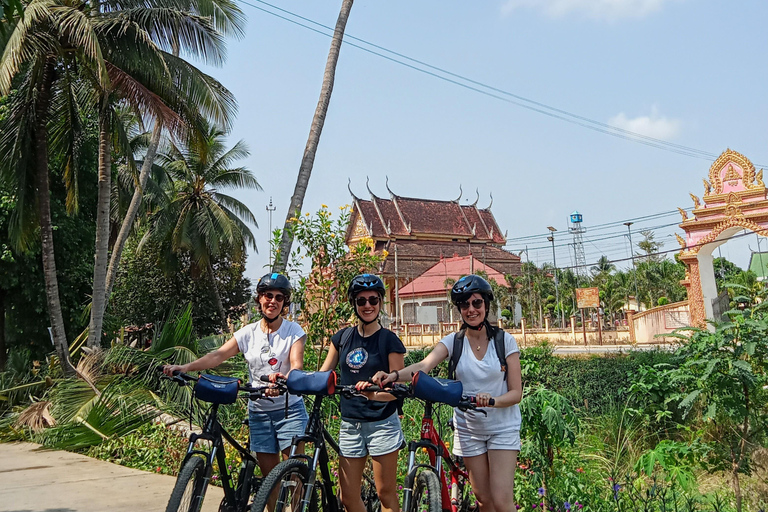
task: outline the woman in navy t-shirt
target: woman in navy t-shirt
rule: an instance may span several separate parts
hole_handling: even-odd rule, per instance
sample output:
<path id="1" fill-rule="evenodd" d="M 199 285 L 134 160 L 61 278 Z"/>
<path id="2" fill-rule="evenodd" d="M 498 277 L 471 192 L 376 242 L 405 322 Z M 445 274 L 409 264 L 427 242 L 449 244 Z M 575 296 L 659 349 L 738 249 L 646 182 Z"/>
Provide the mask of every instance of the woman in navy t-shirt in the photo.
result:
<path id="1" fill-rule="evenodd" d="M 340 479 L 342 503 L 348 512 L 365 512 L 360 495 L 362 477 L 368 455 L 373 458 L 374 479 L 383 512 L 399 512 L 399 503 L 396 487 L 397 453 L 404 443 L 404 439 L 398 416 L 396 403 L 389 393 L 366 393 L 369 398 L 361 397 L 341 398 L 341 410 L 342 420 L 339 439 L 340 457 Z M 359 320 L 358 325 L 341 330 L 332 337 L 332 343 L 321 371 L 333 370 L 340 362 L 340 383 L 344 385 L 355 385 L 361 382 L 366 382 L 379 371 L 388 372 L 404 368 L 405 347 L 397 336 L 391 331 L 382 327 L 378 321 L 385 288 L 380 278 L 370 274 L 362 274 L 353 279 L 348 290 L 348 297 Z"/>

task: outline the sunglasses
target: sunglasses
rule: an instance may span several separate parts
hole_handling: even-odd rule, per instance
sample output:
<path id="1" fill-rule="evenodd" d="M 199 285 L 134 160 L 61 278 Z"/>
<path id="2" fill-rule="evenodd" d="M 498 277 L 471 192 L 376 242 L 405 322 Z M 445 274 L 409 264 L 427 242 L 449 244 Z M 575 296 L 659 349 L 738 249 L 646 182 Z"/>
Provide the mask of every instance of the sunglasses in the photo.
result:
<path id="1" fill-rule="evenodd" d="M 274 300 L 277 302 L 284 302 L 285 298 L 285 296 L 281 294 L 275 294 L 271 292 L 267 292 L 262 295 L 265 297 L 269 300 Z"/>
<path id="2" fill-rule="evenodd" d="M 365 306 L 367 302 L 372 306 L 378 305 L 380 301 L 380 298 L 376 296 L 372 296 L 367 298 L 365 297 L 356 297 L 355 302 L 359 307 Z"/>
<path id="3" fill-rule="evenodd" d="M 479 310 L 482 305 L 484 305 L 484 299 L 475 299 L 471 301 L 463 301 L 456 304 L 460 310 L 465 311 L 469 309 L 470 305 L 475 309 Z"/>

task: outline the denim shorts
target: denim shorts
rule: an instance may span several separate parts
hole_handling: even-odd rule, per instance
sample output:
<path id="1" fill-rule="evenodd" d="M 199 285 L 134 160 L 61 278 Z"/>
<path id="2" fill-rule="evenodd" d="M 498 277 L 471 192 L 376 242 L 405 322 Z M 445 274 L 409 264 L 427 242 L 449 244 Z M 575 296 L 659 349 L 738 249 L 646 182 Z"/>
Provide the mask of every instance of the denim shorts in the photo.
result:
<path id="1" fill-rule="evenodd" d="M 369 422 L 354 422 L 342 420 L 340 428 L 339 443 L 340 454 L 345 457 L 352 458 L 360 458 L 368 455 L 379 456 L 391 453 L 401 448 L 404 443 L 404 437 L 397 413 L 393 413 L 390 417 L 381 420 Z"/>
<path id="2" fill-rule="evenodd" d="M 287 417 L 283 408 L 272 411 L 249 411 L 250 443 L 250 450 L 259 453 L 277 453 L 290 447 L 293 437 L 304 433 L 308 417 L 303 401 L 299 401 L 288 407 L 288 413 Z"/>

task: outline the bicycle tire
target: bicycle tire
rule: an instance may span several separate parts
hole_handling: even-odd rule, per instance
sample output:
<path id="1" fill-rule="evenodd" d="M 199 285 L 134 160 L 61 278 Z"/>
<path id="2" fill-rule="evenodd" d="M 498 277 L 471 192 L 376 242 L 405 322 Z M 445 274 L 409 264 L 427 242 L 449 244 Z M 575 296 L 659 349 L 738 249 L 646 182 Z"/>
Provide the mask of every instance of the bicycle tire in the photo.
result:
<path id="1" fill-rule="evenodd" d="M 295 499 L 302 500 L 309 474 L 309 469 L 306 463 L 297 459 L 288 459 L 280 463 L 264 478 L 251 506 L 251 512 L 264 512 L 268 510 L 268 503 L 273 491 L 278 491 L 276 502 L 271 512 L 284 512 L 286 502 L 290 501 L 295 504 Z M 317 493 L 315 489 L 310 502 L 309 512 L 315 512 L 317 508 Z M 301 512 L 301 510 L 290 507 L 291 512 Z"/>
<path id="2" fill-rule="evenodd" d="M 417 475 L 415 480 L 411 503 L 409 512 L 441 512 L 442 508 L 441 499 L 441 488 L 438 476 L 433 472 L 429 470 L 422 470 Z"/>
<path id="3" fill-rule="evenodd" d="M 373 472 L 370 464 L 366 464 L 366 469 L 365 467 L 361 488 L 361 498 L 365 508 L 366 512 L 379 512 L 381 509 L 381 505 L 375 485 L 373 477 Z"/>
<path id="4" fill-rule="evenodd" d="M 165 512 L 197 512 L 201 509 L 207 485 L 206 476 L 206 463 L 204 459 L 200 457 L 193 456 L 184 463 L 179 473 Z"/>
<path id="5" fill-rule="evenodd" d="M 468 512 L 476 510 L 477 506 L 472 502 L 471 487 L 468 478 L 460 476 L 457 483 L 458 491 L 458 499 L 457 510 L 460 512 Z"/>

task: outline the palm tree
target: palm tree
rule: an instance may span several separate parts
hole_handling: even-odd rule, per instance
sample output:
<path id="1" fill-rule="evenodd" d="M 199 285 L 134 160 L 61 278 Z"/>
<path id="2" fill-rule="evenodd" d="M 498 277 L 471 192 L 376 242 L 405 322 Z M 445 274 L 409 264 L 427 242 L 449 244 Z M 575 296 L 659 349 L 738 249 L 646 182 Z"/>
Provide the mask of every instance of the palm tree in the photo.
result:
<path id="1" fill-rule="evenodd" d="M 121 37 L 104 38 L 103 44 L 109 51 L 110 88 L 98 88 L 99 136 L 99 187 L 92 305 L 88 341 L 89 346 L 97 346 L 101 337 L 101 328 L 108 295 L 107 283 L 112 169 L 110 165 L 112 133 L 121 133 L 119 124 L 113 123 L 115 101 L 126 101 L 138 112 L 155 119 L 155 139 L 149 149 L 156 149 L 163 124 L 168 124 L 173 128 L 180 128 L 175 110 L 168 108 L 168 104 L 175 106 L 187 120 L 199 125 L 200 117 L 194 106 L 191 110 L 187 105 L 197 105 L 184 87 L 189 87 L 189 69 L 186 77 L 170 73 L 168 62 L 177 59 L 170 69 L 178 69 L 178 57 L 182 43 L 184 51 L 211 64 L 220 64 L 224 57 L 224 44 L 211 19 L 199 16 L 198 1 L 180 5 L 191 10 L 168 10 L 170 0 L 158 0 L 148 4 L 138 0 L 118 4 L 117 9 L 108 8 L 94 15 L 96 26 L 131 23 L 136 26 L 133 38 L 126 41 Z M 212 96 L 217 108 L 212 110 L 214 114 L 221 109 L 221 104 L 233 103 L 226 96 L 207 93 L 205 81 L 199 81 L 191 85 L 197 94 Z M 163 52 L 161 48 L 173 48 L 174 56 Z M 158 102 L 150 93 L 160 96 L 164 101 Z M 210 10 L 210 4 L 205 1 L 203 10 Z M 130 212 L 135 219 L 137 204 Z M 146 160 L 151 162 L 155 157 L 151 153 Z M 144 190 L 139 176 L 139 190 Z M 126 143 L 120 149 L 127 151 Z M 129 217 L 129 227 L 134 219 Z"/>
<path id="2" fill-rule="evenodd" d="M 178 57 L 181 50 L 181 41 L 178 36 L 171 41 L 173 58 L 166 57 L 174 70 L 174 82 L 178 87 L 182 101 L 177 105 L 183 108 L 198 107 L 203 116 L 216 122 L 223 126 L 230 127 L 236 107 L 234 100 L 230 93 L 213 78 L 204 74 Z M 105 298 L 101 311 L 102 316 L 113 288 L 123 249 L 130 233 L 142 202 L 143 196 L 161 139 L 163 128 L 163 123 L 155 123 L 146 151 L 133 194 L 113 247 L 105 278 Z M 188 3 L 187 10 L 210 19 L 217 31 L 223 35 L 233 35 L 239 39 L 244 33 L 245 19 L 239 7 L 229 0 L 195 0 Z M 188 112 L 186 117 L 194 120 L 194 112 Z M 101 330 L 93 328 L 93 333 Z"/>
<path id="3" fill-rule="evenodd" d="M 212 261 L 224 252 L 232 252 L 239 256 L 248 244 L 255 250 L 255 239 L 246 222 L 256 225 L 256 220 L 246 205 L 234 198 L 219 192 L 221 188 L 243 187 L 260 190 L 260 186 L 250 170 L 244 167 L 229 167 L 236 161 L 248 156 L 249 152 L 244 142 L 240 141 L 227 151 L 224 145 L 225 132 L 215 127 L 210 127 L 204 140 L 191 137 L 185 148 L 171 145 L 168 153 L 160 156 L 160 163 L 166 170 L 172 182 L 166 204 L 152 215 L 150 229 L 142 241 L 142 246 L 150 237 L 161 240 L 169 252 L 177 256 L 188 253 L 197 272 L 208 276 L 222 323 L 222 327 L 226 328 L 226 316 L 216 284 Z"/>
<path id="4" fill-rule="evenodd" d="M 312 122 L 307 144 L 305 148 L 296 183 L 282 232 L 280 246 L 274 260 L 273 272 L 284 272 L 293 242 L 293 236 L 290 227 L 292 218 L 297 217 L 301 210 L 312 169 L 330 100 L 335 78 L 335 71 L 347 21 L 353 4 L 353 0 L 342 0 L 342 4 L 332 40 L 324 73 L 320 96 Z"/>

